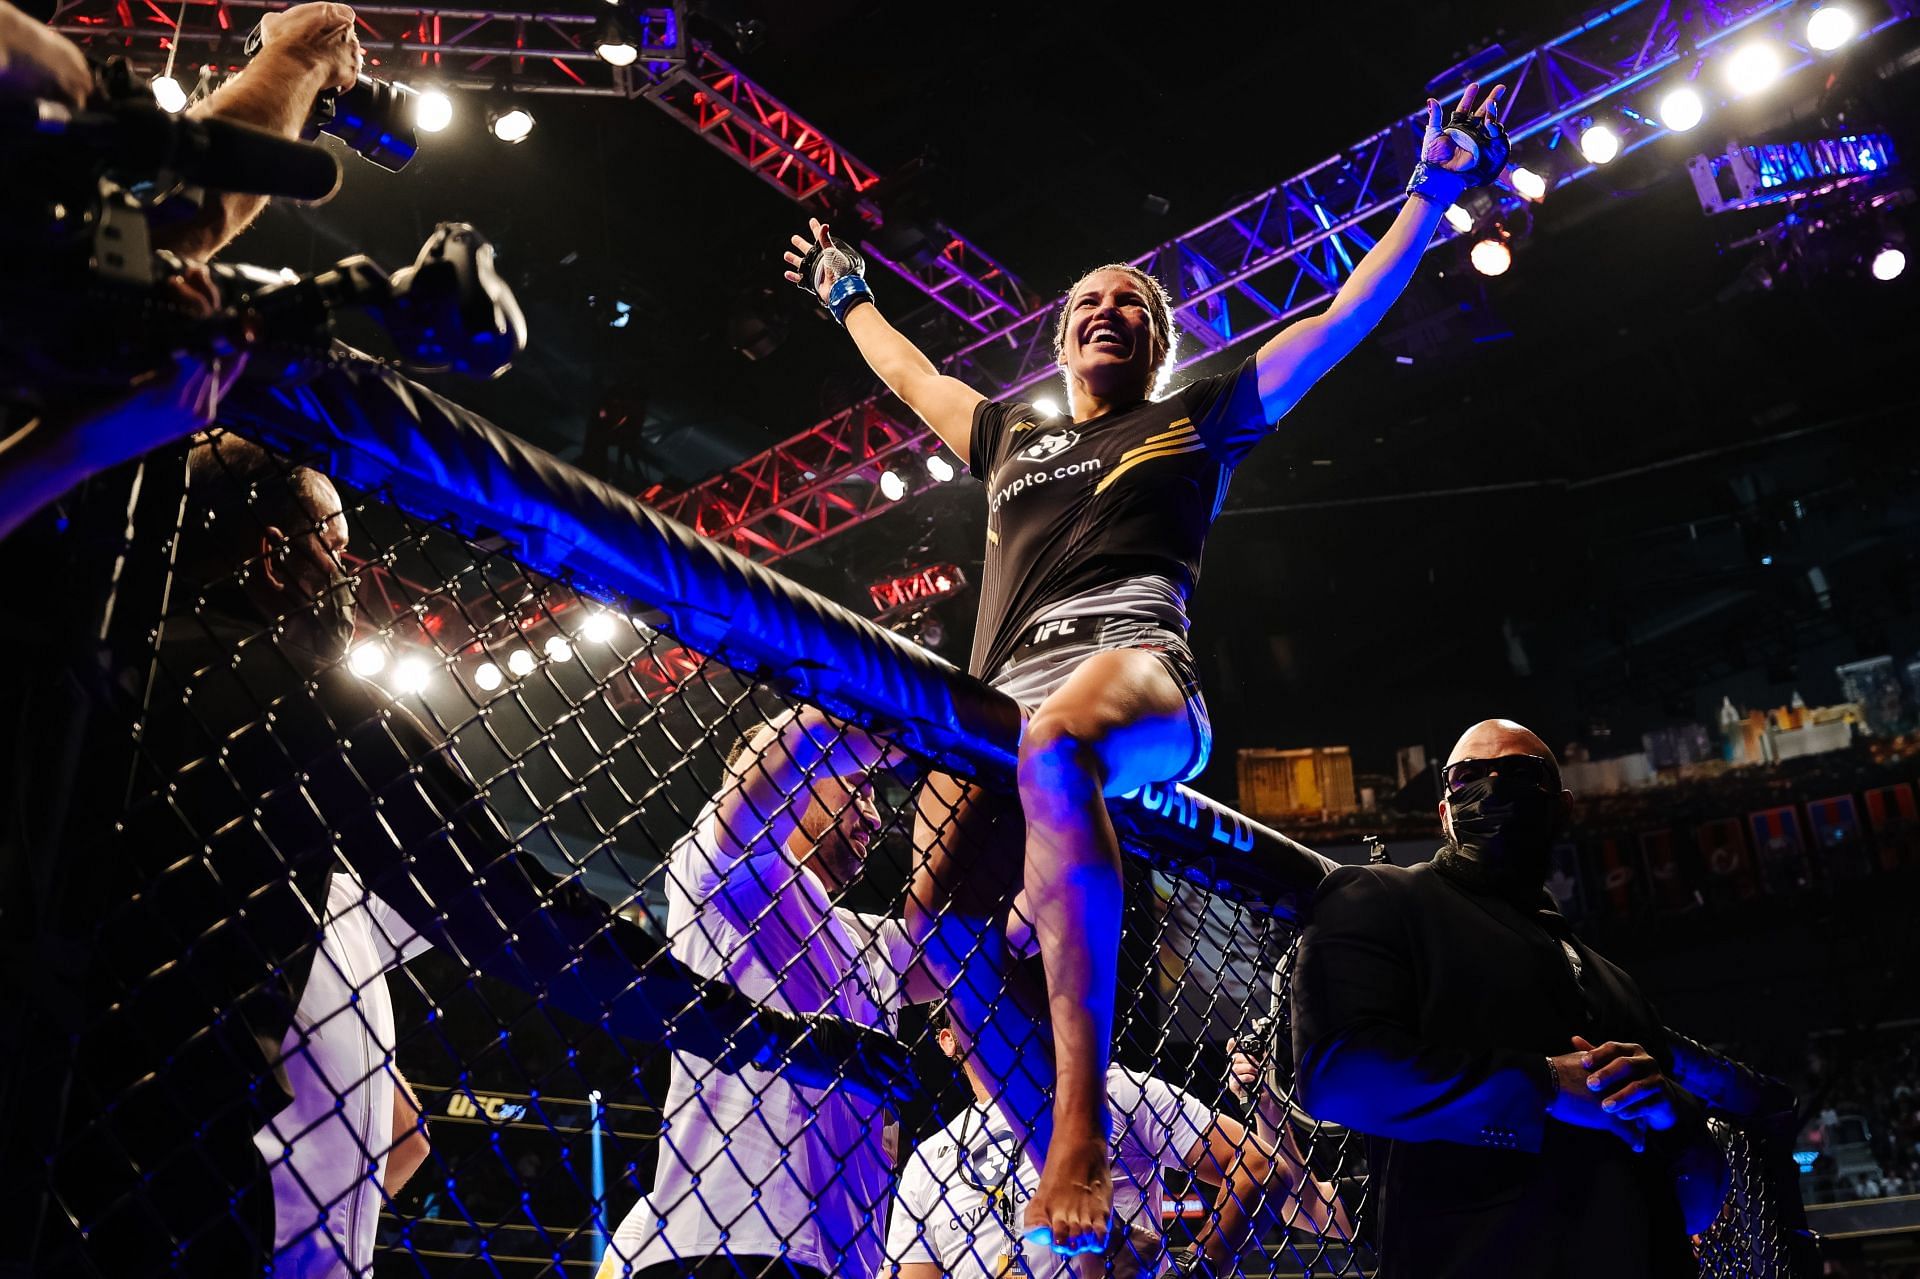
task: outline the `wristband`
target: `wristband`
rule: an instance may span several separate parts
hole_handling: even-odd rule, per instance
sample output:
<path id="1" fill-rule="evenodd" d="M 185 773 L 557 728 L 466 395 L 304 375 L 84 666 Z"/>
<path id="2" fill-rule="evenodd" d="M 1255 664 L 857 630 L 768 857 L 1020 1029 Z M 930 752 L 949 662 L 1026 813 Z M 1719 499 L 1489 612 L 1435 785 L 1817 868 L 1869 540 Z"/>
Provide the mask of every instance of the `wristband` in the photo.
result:
<path id="1" fill-rule="evenodd" d="M 1417 162 L 1406 189 L 1407 196 L 1427 199 L 1443 209 L 1456 203 L 1469 184 L 1462 175 L 1423 161 Z"/>
<path id="2" fill-rule="evenodd" d="M 826 300 L 826 305 L 836 320 L 844 326 L 849 313 L 863 303 L 870 304 L 874 301 L 871 288 L 861 276 L 850 274 L 836 279 L 830 288 Z"/>

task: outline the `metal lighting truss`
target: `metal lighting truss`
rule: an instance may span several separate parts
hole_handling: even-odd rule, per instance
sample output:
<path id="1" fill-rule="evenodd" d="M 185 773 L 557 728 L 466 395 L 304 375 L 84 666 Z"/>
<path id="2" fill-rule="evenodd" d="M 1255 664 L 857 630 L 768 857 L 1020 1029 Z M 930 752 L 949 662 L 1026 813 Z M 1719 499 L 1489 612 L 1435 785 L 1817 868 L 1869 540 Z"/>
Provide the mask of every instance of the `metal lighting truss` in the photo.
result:
<path id="1" fill-rule="evenodd" d="M 505 82 L 514 92 L 636 97 L 650 72 L 646 63 L 615 69 L 595 55 L 594 36 L 602 15 L 594 12 L 519 12 L 381 3 L 353 3 L 371 74 L 404 82 L 486 90 Z M 160 64 L 177 38 L 176 66 L 231 71 L 244 64 L 240 43 L 266 12 L 286 8 L 284 0 L 190 0 L 184 6 L 164 0 L 62 0 L 53 18 L 55 28 L 103 53 L 120 52 L 142 67 Z M 683 56 L 682 25 L 673 9 L 664 6 L 628 10 L 636 45 L 655 67 Z"/>
<path id="2" fill-rule="evenodd" d="M 377 1 L 353 4 L 373 75 L 405 82 L 512 91 L 647 99 L 754 174 L 824 220 L 849 212 L 859 218 L 860 247 L 958 321 L 950 326 L 955 343 L 994 331 L 1032 311 L 1040 300 L 989 254 L 943 223 L 873 239 L 886 220 L 870 194 L 882 176 L 705 45 L 686 36 L 683 17 L 674 6 L 624 8 L 639 56 L 628 68 L 611 67 L 594 53 L 597 25 L 613 11 L 566 13 L 407 7 Z M 182 8 L 165 0 L 65 0 L 55 15 L 56 28 L 101 50 L 123 52 L 144 65 L 161 63 L 177 33 L 182 66 L 237 70 L 242 41 L 264 12 L 285 6 L 269 0 L 191 0 Z"/>
<path id="3" fill-rule="evenodd" d="M 1425 125 L 1419 110 L 1133 260 L 1162 280 L 1174 296 L 1183 367 L 1262 337 L 1329 299 L 1396 214 Z M 1696 68 L 1697 60 L 1737 35 L 1767 32 L 1789 49 L 1787 74 L 1812 60 L 1801 32 L 1787 31 L 1783 19 L 1801 6 L 1793 0 L 1769 0 L 1747 6 L 1687 5 L 1630 0 L 1601 12 L 1530 51 L 1475 73 L 1481 82 L 1508 84 L 1503 114 L 1520 162 L 1540 169 L 1550 191 L 1593 172 L 1573 148 L 1521 148 L 1520 142 L 1574 129 L 1602 107 L 1620 112 L 1629 152 L 1665 133 L 1655 119 L 1654 98 Z M 923 462 L 940 444 L 898 401 L 883 395 L 864 401 L 684 492 L 649 497 L 660 510 L 767 563 L 810 547 L 893 507 L 880 479 L 891 470 L 902 498 L 937 483 Z M 1056 376 L 1051 341 L 1055 307 L 1049 303 L 948 355 L 943 370 L 992 396 L 1016 392 Z M 1511 204 L 1519 199 L 1504 185 L 1497 197 Z M 1436 243 L 1457 234 L 1444 222 Z"/>

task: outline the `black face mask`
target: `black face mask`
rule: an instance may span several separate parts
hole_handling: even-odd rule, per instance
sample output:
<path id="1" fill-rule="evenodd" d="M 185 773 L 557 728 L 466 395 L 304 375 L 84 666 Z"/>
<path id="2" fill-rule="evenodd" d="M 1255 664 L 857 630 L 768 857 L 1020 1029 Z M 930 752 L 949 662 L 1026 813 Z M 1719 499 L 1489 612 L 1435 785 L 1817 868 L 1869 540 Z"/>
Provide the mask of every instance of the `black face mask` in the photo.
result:
<path id="1" fill-rule="evenodd" d="M 1542 789 L 1531 778 L 1493 776 L 1474 779 L 1448 795 L 1452 840 L 1448 852 L 1471 865 L 1476 876 L 1501 889 L 1521 894 L 1537 894 L 1549 874 L 1552 843 L 1560 828 L 1559 794 Z"/>

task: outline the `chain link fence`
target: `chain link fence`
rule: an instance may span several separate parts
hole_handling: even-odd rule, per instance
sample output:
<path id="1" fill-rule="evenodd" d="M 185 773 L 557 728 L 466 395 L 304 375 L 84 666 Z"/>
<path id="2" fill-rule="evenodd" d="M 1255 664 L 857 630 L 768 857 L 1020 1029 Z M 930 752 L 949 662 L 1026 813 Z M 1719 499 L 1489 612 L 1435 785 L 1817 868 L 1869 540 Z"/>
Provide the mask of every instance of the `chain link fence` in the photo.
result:
<path id="1" fill-rule="evenodd" d="M 45 676 L 24 689 L 15 801 L 32 800 L 8 844 L 11 972 L 33 974 L 16 1023 L 15 1150 L 54 1151 L 44 1170 L 9 1161 L 9 1184 L 48 1188 L 17 1198 L 9 1259 L 44 1274 L 260 1273 L 295 1275 L 979 1274 L 1369 1273 L 1364 1143 L 1292 1106 L 1283 992 L 1297 938 L 1282 885 L 1222 869 L 1243 840 L 1240 819 L 1185 793 L 1136 797 L 1110 1098 L 1117 1221 L 1106 1256 L 1071 1264 L 1020 1240 L 1037 1175 L 1015 1128 L 1046 1093 L 1051 1049 L 1014 875 L 941 882 L 954 849 L 1007 838 L 1003 757 L 954 749 L 962 733 L 862 719 L 860 699 L 742 654 L 719 607 L 696 628 L 678 598 L 640 598 L 553 568 L 481 506 L 421 517 L 432 458 L 386 458 L 412 489 L 328 478 L 341 453 L 300 466 L 242 436 L 219 433 L 92 482 L 6 548 L 61 582 L 61 601 L 9 659 Z M 1749 1175 L 1704 1249 L 1705 1274 L 1788 1275 L 1780 1188 Z M 1735 1168 L 1760 1162 L 1734 1131 Z"/>

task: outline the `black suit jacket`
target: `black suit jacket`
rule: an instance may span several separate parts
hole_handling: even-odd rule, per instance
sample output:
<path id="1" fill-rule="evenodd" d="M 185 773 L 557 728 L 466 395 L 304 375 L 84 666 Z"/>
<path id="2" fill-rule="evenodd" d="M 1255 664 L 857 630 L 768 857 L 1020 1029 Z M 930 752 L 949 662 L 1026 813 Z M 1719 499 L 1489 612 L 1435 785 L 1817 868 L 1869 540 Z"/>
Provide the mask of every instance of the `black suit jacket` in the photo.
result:
<path id="1" fill-rule="evenodd" d="M 1383 1277 L 1607 1275 L 1612 1279 L 1696 1273 L 1666 1161 L 1655 1153 L 1636 1155 L 1615 1137 L 1546 1120 L 1544 1057 L 1572 1051 L 1571 1036 L 1639 1042 L 1664 1061 L 1666 1040 L 1659 1019 L 1630 977 L 1576 940 L 1544 894 L 1536 912 L 1469 889 L 1429 865 L 1344 867 L 1329 875 L 1317 892 L 1292 985 L 1293 1031 L 1299 1099 L 1310 1113 L 1369 1134 Z M 1562 943 L 1579 957 L 1579 979 Z"/>

